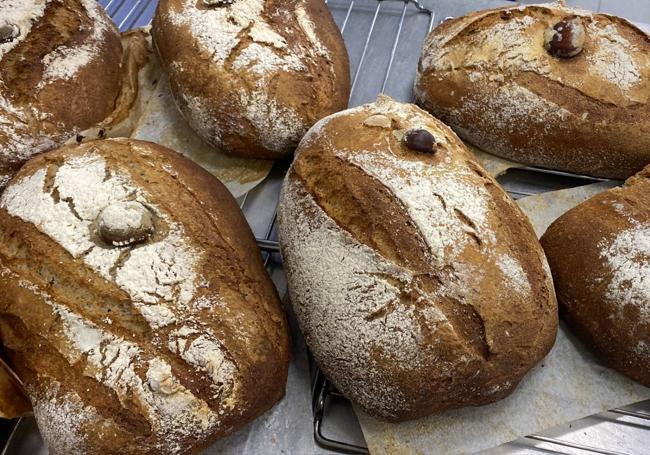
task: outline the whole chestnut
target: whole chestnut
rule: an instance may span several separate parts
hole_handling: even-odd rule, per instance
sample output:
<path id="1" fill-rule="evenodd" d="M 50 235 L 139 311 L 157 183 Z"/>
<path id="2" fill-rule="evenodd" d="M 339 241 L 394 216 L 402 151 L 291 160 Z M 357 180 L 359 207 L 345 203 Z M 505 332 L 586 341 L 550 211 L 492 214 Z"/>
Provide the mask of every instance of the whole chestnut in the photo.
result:
<path id="1" fill-rule="evenodd" d="M 582 20 L 578 17 L 570 17 L 557 22 L 554 26 L 547 29 L 544 35 L 544 48 L 553 56 L 559 58 L 570 58 L 575 56 L 582 52 L 584 46 L 586 33 Z"/>

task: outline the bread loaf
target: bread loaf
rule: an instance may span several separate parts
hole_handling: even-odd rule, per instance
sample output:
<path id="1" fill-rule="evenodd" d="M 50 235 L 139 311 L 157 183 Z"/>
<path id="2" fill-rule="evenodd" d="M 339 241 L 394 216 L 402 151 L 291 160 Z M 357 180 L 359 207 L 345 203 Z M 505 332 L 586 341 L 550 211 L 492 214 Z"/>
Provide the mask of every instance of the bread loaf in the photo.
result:
<path id="1" fill-rule="evenodd" d="M 448 127 L 413 105 L 399 103 L 382 96 L 376 103 L 334 114 L 317 123 L 302 140 L 283 186 L 278 215 L 280 240 L 292 303 L 302 330 L 319 366 L 341 391 L 371 415 L 395 421 L 415 418 L 448 409 L 495 402 L 512 392 L 526 372 L 542 358 L 553 345 L 557 328 L 557 307 L 545 256 L 527 219 L 494 179 L 486 173 Z"/>
<path id="2" fill-rule="evenodd" d="M 348 57 L 340 34 L 323 0 L 160 0 L 152 26 L 152 34 L 163 68 L 169 74 L 173 96 L 180 111 L 194 130 L 206 141 L 225 153 L 252 158 L 280 158 L 290 154 L 308 128 L 321 118 L 346 107 L 350 89 Z"/>
<path id="3" fill-rule="evenodd" d="M 642 172 L 628 180 L 623 187 L 611 189 L 595 196 L 564 214 L 551 225 L 541 239 L 553 273 L 561 315 L 580 338 L 609 366 L 650 388 L 650 165 Z"/>
<path id="4" fill-rule="evenodd" d="M 102 120 L 112 111 L 120 86 L 120 70 L 122 50 L 118 31 L 96 0 L 4 0 L 0 8 L 0 191 L 15 172 L 31 155 L 61 145 L 70 137 Z"/>
<path id="5" fill-rule="evenodd" d="M 155 144 L 127 139 L 98 141 L 65 147 L 30 160 L 19 172 L 0 198 L 0 337 L 13 367 L 27 389 L 41 433 L 51 454 L 163 454 L 196 453 L 219 437 L 229 434 L 271 407 L 285 392 L 289 350 L 287 326 L 274 286 L 265 271 L 252 234 L 232 196 L 215 178 L 187 159 Z"/>
<path id="6" fill-rule="evenodd" d="M 429 34 L 424 45 L 415 81 L 415 94 L 418 103 L 453 128 L 461 138 L 490 153 L 526 164 L 602 177 L 625 178 L 641 170 L 650 160 L 650 39 L 647 34 L 622 18 L 563 7 L 556 3 L 482 11 L 444 22 Z"/>

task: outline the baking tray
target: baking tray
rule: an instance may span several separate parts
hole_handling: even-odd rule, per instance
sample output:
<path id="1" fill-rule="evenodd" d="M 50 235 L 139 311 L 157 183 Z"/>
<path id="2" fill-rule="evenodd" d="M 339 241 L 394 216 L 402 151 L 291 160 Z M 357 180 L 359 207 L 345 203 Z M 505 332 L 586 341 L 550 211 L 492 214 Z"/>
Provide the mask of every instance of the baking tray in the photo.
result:
<path id="1" fill-rule="evenodd" d="M 329 0 L 328 4 L 337 24 L 342 31 L 350 57 L 353 86 L 350 101 L 350 107 L 372 101 L 383 91 L 399 101 L 411 101 L 413 73 L 424 37 L 431 28 L 446 18 L 463 14 L 469 11 L 511 4 L 505 1 L 487 0 L 424 0 L 416 1 L 386 0 Z M 304 409 L 299 418 L 280 435 L 285 445 L 278 444 L 278 453 L 333 453 L 329 450 L 366 453 L 362 434 L 350 405 L 320 373 L 312 361 L 307 362 L 300 336 L 296 333 L 296 351 L 292 369 L 298 370 L 288 394 L 299 393 L 304 400 Z M 650 453 L 646 446 L 650 439 L 650 401 L 593 416 L 552 429 L 540 435 L 532 435 L 488 451 L 495 454 L 526 453 L 577 453 L 632 454 Z M 286 283 L 278 250 L 275 224 L 278 193 L 288 162 L 278 162 L 269 176 L 262 184 L 239 199 L 240 205 L 263 251 L 266 266 L 282 296 L 286 296 Z M 518 198 L 554 190 L 593 183 L 596 179 L 529 168 L 508 170 L 498 179 L 514 198 Z M 150 23 L 156 0 L 102 0 L 101 3 L 123 31 Z M 13 430 L 4 446 L 3 454 L 27 454 L 46 453 L 33 419 L 25 418 L 13 423 Z M 243 447 L 241 438 L 231 437 L 206 453 L 232 452 L 228 445 Z M 307 363 L 311 366 L 311 375 L 305 373 Z M 239 433 L 250 435 L 249 428 Z"/>

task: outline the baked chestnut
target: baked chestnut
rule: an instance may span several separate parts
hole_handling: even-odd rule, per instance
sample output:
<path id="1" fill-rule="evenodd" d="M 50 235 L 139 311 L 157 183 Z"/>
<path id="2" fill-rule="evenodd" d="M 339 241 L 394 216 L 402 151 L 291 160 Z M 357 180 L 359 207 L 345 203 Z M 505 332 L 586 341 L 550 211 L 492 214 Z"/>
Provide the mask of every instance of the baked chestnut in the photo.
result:
<path id="1" fill-rule="evenodd" d="M 560 58 L 570 58 L 579 54 L 583 48 L 585 40 L 585 29 L 581 19 L 577 17 L 569 17 L 555 24 L 552 28 L 547 29 L 544 35 L 544 47 L 552 56 Z"/>
<path id="2" fill-rule="evenodd" d="M 403 140 L 404 144 L 410 149 L 416 151 L 424 153 L 434 153 L 436 148 L 436 141 L 434 136 L 427 130 L 418 128 L 409 130 L 404 134 Z"/>
<path id="3" fill-rule="evenodd" d="M 100 213 L 97 222 L 97 227 L 100 237 L 107 243 L 114 246 L 126 246 L 141 242 L 145 240 L 152 235 L 154 230 L 152 213 L 142 204 L 135 201 L 128 201 L 111 204 L 104 208 Z"/>
<path id="4" fill-rule="evenodd" d="M 20 35 L 20 30 L 17 25 L 6 22 L 0 25 L 0 44 L 2 44 L 13 41 L 15 39 Z"/>

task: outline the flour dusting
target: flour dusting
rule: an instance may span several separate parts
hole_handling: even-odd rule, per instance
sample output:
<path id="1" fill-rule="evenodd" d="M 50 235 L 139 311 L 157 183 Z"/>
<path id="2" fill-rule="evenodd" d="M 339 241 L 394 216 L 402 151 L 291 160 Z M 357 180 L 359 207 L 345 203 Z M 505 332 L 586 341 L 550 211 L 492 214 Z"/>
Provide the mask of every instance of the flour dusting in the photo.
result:
<path id="1" fill-rule="evenodd" d="M 596 23 L 591 23 L 588 28 L 598 42 L 595 52 L 587 58 L 591 65 L 590 70 L 601 76 L 605 80 L 612 85 L 616 86 L 623 90 L 627 90 L 641 81 L 641 71 L 633 56 L 635 47 L 619 33 L 616 25 L 610 24 L 604 27 L 599 27 Z"/>
<path id="2" fill-rule="evenodd" d="M 458 174 L 451 178 L 442 179 L 438 170 L 424 162 L 402 160 L 388 153 L 356 153 L 347 156 L 344 152 L 339 155 L 378 179 L 392 191 L 407 207 L 409 215 L 422 233 L 434 257 L 443 257 L 450 251 L 459 252 L 466 243 L 473 240 L 467 233 L 475 235 L 489 242 L 492 236 L 487 224 L 487 202 L 490 197 L 484 187 L 464 182 L 462 176 L 471 174 L 471 170 L 458 170 Z M 455 209 L 471 220 L 474 225 L 469 225 L 452 214 Z"/>
<path id="3" fill-rule="evenodd" d="M 92 407 L 86 406 L 78 395 L 73 392 L 65 392 L 61 390 L 61 384 L 54 381 L 43 397 L 34 402 L 33 409 L 40 433 L 47 443 L 49 451 L 60 453 L 74 453 L 84 450 L 88 438 L 86 428 L 92 426 L 108 426 L 109 422 Z"/>
<path id="4" fill-rule="evenodd" d="M 612 271 L 612 279 L 608 286 L 607 298 L 614 302 L 620 302 L 622 306 L 633 305 L 639 309 L 641 320 L 650 321 L 650 224 L 638 224 L 618 234 L 611 243 L 602 241 L 600 245 L 601 249 L 600 256 L 605 259 Z"/>
<path id="5" fill-rule="evenodd" d="M 530 283 L 527 276 L 520 263 L 510 255 L 503 254 L 498 256 L 497 261 L 497 265 L 500 269 L 505 277 L 512 285 L 516 291 L 524 295 L 530 295 L 531 291 Z"/>
<path id="6" fill-rule="evenodd" d="M 199 282 L 204 281 L 197 271 L 202 260 L 202 253 L 194 247 L 186 236 L 182 225 L 151 203 L 149 195 L 142 189 L 135 186 L 128 175 L 107 167 L 104 157 L 91 152 L 67 160 L 53 171 L 51 188 L 46 188 L 48 169 L 40 169 L 11 186 L 0 198 L 0 206 L 10 214 L 31 223 L 58 243 L 75 258 L 80 259 L 102 277 L 127 292 L 134 306 L 154 330 L 176 323 L 195 325 L 199 323 L 188 315 L 189 303 L 194 299 Z M 105 207 L 118 203 L 127 203 L 136 201 L 152 210 L 167 226 L 167 234 L 162 238 L 131 247 L 110 247 L 96 243 L 96 220 Z M 232 374 L 234 369 L 230 368 L 223 374 Z M 206 351 L 205 355 L 216 356 Z"/>
<path id="7" fill-rule="evenodd" d="M 417 323 L 416 308 L 400 304 L 400 296 L 403 291 L 385 277 L 393 277 L 402 282 L 401 287 L 406 290 L 413 282 L 413 277 L 409 271 L 387 261 L 370 248 L 358 242 L 343 230 L 319 208 L 299 183 L 287 181 L 279 216 L 287 221 L 281 221 L 281 239 L 291 261 L 287 263 L 290 279 L 290 292 L 296 313 L 310 346 L 332 371 L 342 370 L 350 374 L 337 374 L 337 386 L 366 406 L 383 407 L 389 412 L 392 406 L 404 405 L 406 401 L 397 385 L 382 378 L 384 373 L 371 354 L 375 345 L 388 355 L 394 352 L 396 365 L 403 364 L 411 367 L 419 363 L 420 348 L 418 342 L 424 335 L 425 327 Z M 428 312 L 419 312 L 425 319 L 424 325 L 434 332 L 439 323 L 447 321 L 444 316 L 431 304 Z M 385 316 L 374 318 L 367 317 L 387 308 Z M 291 233 L 285 223 L 297 228 Z"/>
<path id="8" fill-rule="evenodd" d="M 73 257 L 81 259 L 108 281 L 113 282 L 129 294 L 134 304 L 153 327 L 160 327 L 173 322 L 175 311 L 182 310 L 193 297 L 197 278 L 195 270 L 202 254 L 193 248 L 185 237 L 182 226 L 172 221 L 168 215 L 158 210 L 157 215 L 169 223 L 169 233 L 165 238 L 130 250 L 130 256 L 119 267 L 115 268 L 124 249 L 115 249 L 97 244 L 94 239 L 96 220 L 104 208 L 110 205 L 135 200 L 156 210 L 144 190 L 134 187 L 127 175 L 107 170 L 105 160 L 98 155 L 90 153 L 69 160 L 57 169 L 51 190 L 45 189 L 47 169 L 41 169 L 7 189 L 0 200 L 0 206 L 6 209 L 9 213 L 35 225 L 69 252 Z M 169 303 L 171 307 L 151 306 L 162 301 Z"/>
<path id="9" fill-rule="evenodd" d="M 64 45 L 56 48 L 42 58 L 44 69 L 42 79 L 37 88 L 42 88 L 47 84 L 56 80 L 68 80 L 74 77 L 78 72 L 92 61 L 99 58 L 102 45 L 105 39 L 105 35 L 110 32 L 116 33 L 115 26 L 101 8 L 96 0 L 82 0 L 81 2 L 92 22 L 90 26 L 89 35 L 82 44 L 73 47 Z M 81 30 L 85 31 L 86 26 L 82 26 Z"/>

